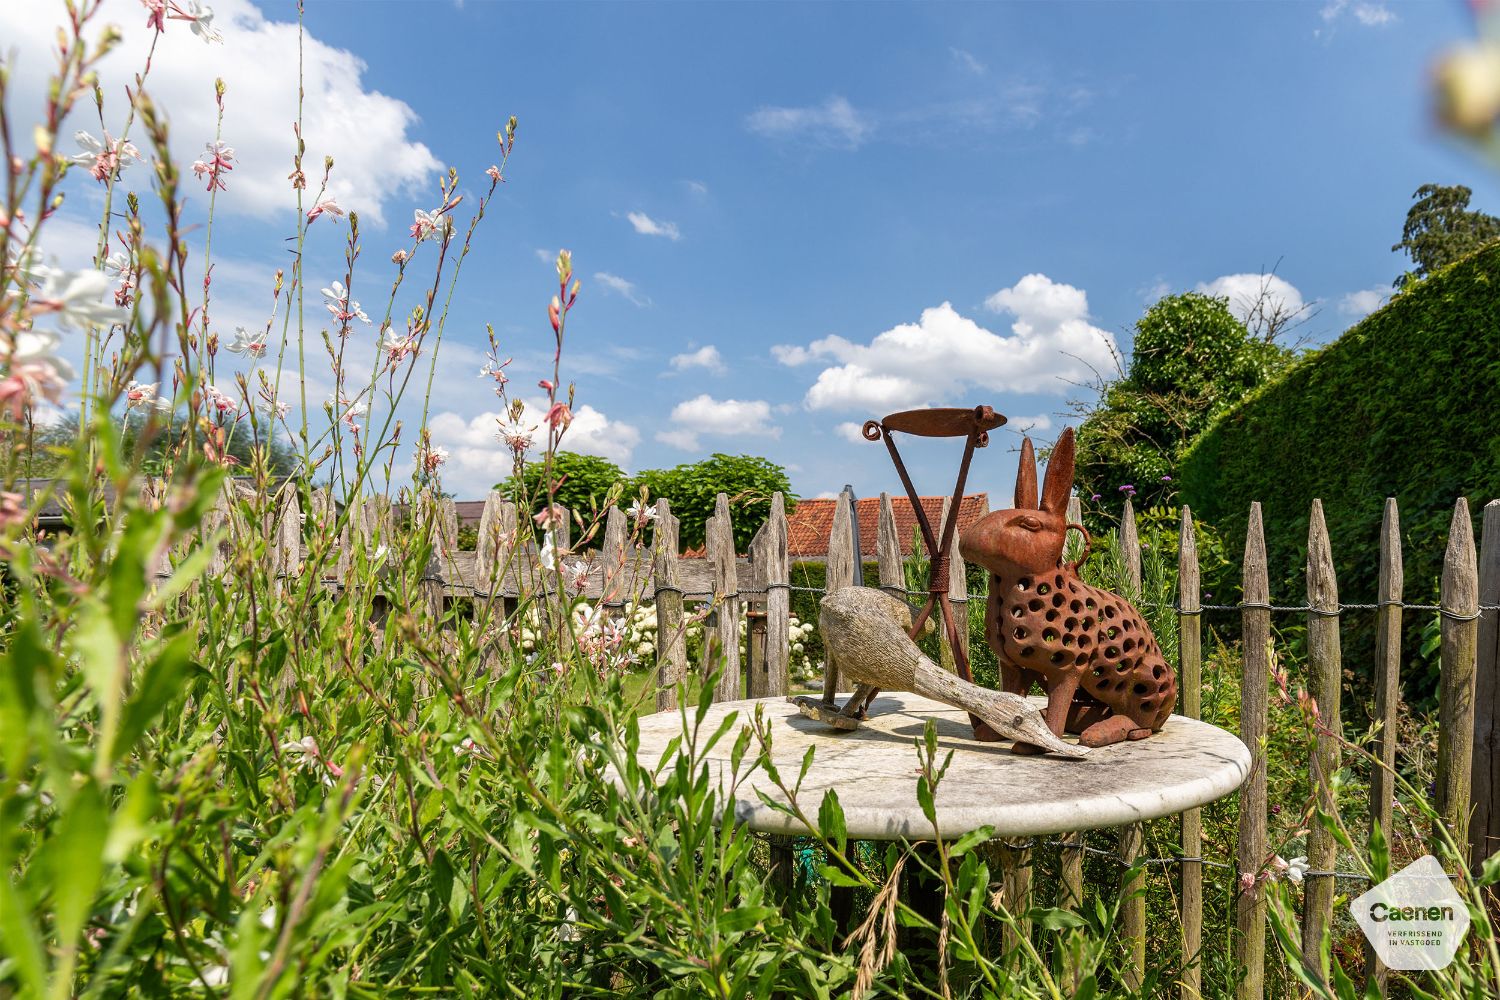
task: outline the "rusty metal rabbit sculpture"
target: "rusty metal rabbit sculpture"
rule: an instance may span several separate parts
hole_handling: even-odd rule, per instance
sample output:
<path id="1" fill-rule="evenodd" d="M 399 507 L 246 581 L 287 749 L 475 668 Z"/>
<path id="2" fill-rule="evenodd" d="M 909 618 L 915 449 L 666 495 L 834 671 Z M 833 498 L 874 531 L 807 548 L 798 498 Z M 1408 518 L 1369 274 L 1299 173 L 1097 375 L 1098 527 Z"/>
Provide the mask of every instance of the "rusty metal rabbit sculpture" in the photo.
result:
<path id="1" fill-rule="evenodd" d="M 1139 612 L 1122 597 L 1084 584 L 1077 571 L 1088 556 L 1088 534 L 1081 525 L 1067 523 L 1065 513 L 1071 491 L 1074 466 L 1074 434 L 1070 427 L 1063 432 L 1051 454 L 1039 502 L 1035 457 L 1029 437 L 1023 441 L 1013 509 L 990 513 L 961 533 L 960 550 L 964 560 L 983 566 L 990 574 L 985 626 L 986 640 L 998 655 L 1003 691 L 1025 695 L 1038 682 L 1047 694 L 1046 722 L 1053 734 L 1078 733 L 1083 746 L 1096 747 L 1149 736 L 1163 727 L 1176 701 L 1175 675 Z M 1076 564 L 1062 561 L 1066 532 L 1072 528 L 1084 533 L 1086 549 Z M 1016 753 L 1042 752 L 1028 743 L 1016 743 Z"/>

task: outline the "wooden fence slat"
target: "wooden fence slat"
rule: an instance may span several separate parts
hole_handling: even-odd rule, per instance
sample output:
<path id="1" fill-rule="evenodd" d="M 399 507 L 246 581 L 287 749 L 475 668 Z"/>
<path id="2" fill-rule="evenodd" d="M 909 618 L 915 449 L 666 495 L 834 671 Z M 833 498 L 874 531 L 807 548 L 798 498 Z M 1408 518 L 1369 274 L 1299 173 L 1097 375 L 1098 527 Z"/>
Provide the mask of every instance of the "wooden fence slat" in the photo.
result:
<path id="1" fill-rule="evenodd" d="M 790 656 L 790 589 L 788 544 L 789 538 L 784 496 L 778 492 L 772 495 L 770 512 L 758 535 L 762 539 L 760 585 L 765 588 L 766 640 L 764 671 L 763 676 L 751 678 L 751 697 L 781 697 L 789 692 L 788 672 Z"/>
<path id="2" fill-rule="evenodd" d="M 1179 713 L 1190 719 L 1201 719 L 1201 698 L 1202 692 L 1200 568 L 1192 515 L 1188 505 L 1182 505 L 1178 557 L 1178 593 L 1179 667 L 1178 673 Z M 1184 860 L 1180 866 L 1180 908 L 1182 939 L 1182 964 L 1180 986 L 1182 1000 L 1198 1000 L 1201 995 L 1201 961 L 1203 906 L 1203 864 L 1197 860 Z M 1185 859 L 1202 858 L 1202 828 L 1201 809 L 1184 810 L 1180 817 L 1181 848 Z"/>
<path id="3" fill-rule="evenodd" d="M 278 507 L 275 524 L 271 538 L 271 570 L 274 575 L 273 592 L 280 594 L 292 589 L 294 578 L 301 566 L 302 516 L 298 491 L 289 484 L 283 491 L 283 496 Z"/>
<path id="4" fill-rule="evenodd" d="M 1077 911 L 1083 903 L 1083 863 L 1085 832 L 1079 831 L 1067 835 L 1059 844 L 1059 881 L 1056 906 Z M 1079 969 L 1080 955 L 1063 956 L 1063 980 L 1065 992 L 1075 992 L 1079 984 Z M 1065 542 L 1064 559 L 1076 562 L 1083 549 L 1083 538 L 1075 533 L 1069 533 Z M 1075 494 L 1069 497 L 1066 516 L 1068 524 L 1083 524 L 1083 514 L 1080 496 Z"/>
<path id="5" fill-rule="evenodd" d="M 625 513 L 616 505 L 611 505 L 606 514 L 605 528 L 599 553 L 600 603 L 609 608 L 616 609 L 624 605 L 624 596 L 629 589 L 626 574 L 627 559 L 626 555 L 627 523 Z"/>
<path id="6" fill-rule="evenodd" d="M 1144 977 L 1145 963 L 1145 887 L 1144 872 L 1140 871 L 1133 876 L 1127 874 L 1121 881 L 1122 900 L 1120 908 L 1122 925 L 1121 934 L 1129 953 L 1129 959 L 1122 969 L 1122 980 L 1132 991 L 1140 988 Z M 1143 852 L 1145 827 L 1140 823 L 1131 823 L 1120 828 L 1117 852 L 1121 863 L 1128 867 L 1134 865 Z"/>
<path id="7" fill-rule="evenodd" d="M 1400 701 L 1401 633 L 1402 629 L 1404 577 L 1398 505 L 1395 498 L 1386 498 L 1380 540 L 1379 580 L 1377 590 L 1375 679 L 1375 710 L 1378 726 L 1372 751 L 1379 763 L 1371 769 L 1371 826 L 1380 829 L 1387 843 L 1391 842 L 1395 781 L 1395 765 L 1397 741 L 1397 719 Z M 1387 970 L 1368 938 L 1364 947 L 1366 984 L 1373 985 L 1380 998 L 1387 994 Z"/>
<path id="8" fill-rule="evenodd" d="M 721 674 L 716 690 L 715 700 L 720 702 L 740 699 L 742 691 L 739 623 L 741 618 L 737 567 L 731 515 L 726 494 L 721 493 L 716 497 L 715 513 L 707 525 L 707 555 L 714 570 L 715 630 L 721 656 Z"/>
<path id="9" fill-rule="evenodd" d="M 852 497 L 847 490 L 839 494 L 832 519 L 825 572 L 825 588 L 828 593 L 854 584 L 855 554 L 853 550 Z M 832 702 L 836 691 L 849 691 L 848 686 L 842 681 L 836 658 L 825 648 L 825 666 L 823 699 L 827 704 Z"/>
<path id="10" fill-rule="evenodd" d="M 1311 694 L 1315 700 L 1321 726 L 1310 761 L 1310 785 L 1316 796 L 1318 808 L 1331 816 L 1336 815 L 1333 785 L 1340 763 L 1340 693 L 1342 685 L 1339 602 L 1331 545 L 1320 499 L 1313 499 L 1310 516 L 1306 573 L 1307 603 L 1312 610 L 1308 613 L 1308 666 Z M 1304 888 L 1302 953 L 1316 963 L 1324 932 L 1332 926 L 1336 884 L 1332 876 L 1310 876 Z M 1338 845 L 1334 835 L 1316 819 L 1310 826 L 1307 842 L 1307 859 L 1312 871 L 1332 871 L 1335 866 Z"/>
<path id="11" fill-rule="evenodd" d="M 1003 840 L 993 842 L 1001 871 L 1002 899 L 1003 906 L 1015 918 L 1015 923 L 1004 925 L 1002 936 L 1002 947 L 1005 952 L 1009 952 L 1030 936 L 1031 923 L 1026 915 L 1030 909 L 1033 871 L 1032 864 L 1032 849 L 1022 844 L 1013 845 Z"/>
<path id="12" fill-rule="evenodd" d="M 1436 782 L 1436 807 L 1444 825 L 1461 855 L 1467 849 L 1475 711 L 1475 676 L 1478 641 L 1478 578 L 1477 557 L 1467 499 L 1458 498 L 1452 518 L 1440 589 L 1442 611 L 1439 698 L 1439 739 Z M 1437 830 L 1433 830 L 1433 853 L 1443 858 Z"/>
<path id="13" fill-rule="evenodd" d="M 473 614 L 477 627 L 495 637 L 493 647 L 487 643 L 481 648 L 482 664 L 493 671 L 500 665 L 500 652 L 509 647 L 509 613 L 502 594 L 502 582 L 510 564 L 518 537 L 515 505 L 507 500 L 501 491 L 491 490 L 486 498 L 478 526 L 475 555 Z"/>
<path id="14" fill-rule="evenodd" d="M 1500 611 L 1490 610 L 1482 613 L 1478 629 L 1478 648 L 1476 670 L 1475 723 L 1471 778 L 1473 798 L 1470 831 L 1469 864 L 1476 871 L 1484 860 L 1500 850 Z M 1483 509 L 1479 575 L 1479 605 L 1492 608 L 1500 604 L 1500 500 L 1490 500 Z"/>
<path id="15" fill-rule="evenodd" d="M 683 623 L 683 597 L 677 580 L 679 526 L 678 519 L 671 514 L 669 501 L 662 497 L 656 504 L 657 515 L 654 532 L 654 594 L 657 624 L 656 656 L 658 669 L 656 706 L 658 711 L 674 710 L 678 707 L 677 686 L 687 674 L 686 638 Z"/>
<path id="16" fill-rule="evenodd" d="M 891 496 L 884 492 L 880 496 L 879 514 L 876 541 L 876 553 L 879 585 L 882 590 L 903 601 L 907 599 L 902 543 L 898 533 Z"/>
<path id="17" fill-rule="evenodd" d="M 1128 873 L 1122 882 L 1122 898 L 1121 908 L 1122 934 L 1130 949 L 1130 962 L 1126 969 L 1128 986 L 1138 987 L 1145 974 L 1145 930 L 1146 908 L 1144 870 Z M 1136 604 L 1140 601 L 1142 580 L 1141 552 L 1132 503 L 1128 497 L 1124 504 L 1119 537 L 1121 557 L 1124 565 L 1129 600 Z M 1144 841 L 1144 825 L 1137 823 L 1122 827 L 1119 836 L 1118 853 L 1121 860 L 1128 868 L 1140 854 Z"/>
<path id="18" fill-rule="evenodd" d="M 956 621 L 959 625 L 960 641 L 966 645 L 967 622 L 966 617 L 966 603 L 955 603 L 955 597 L 960 596 L 955 590 L 955 563 L 957 563 L 960 585 L 962 585 L 962 564 L 956 554 L 957 531 L 949 552 L 948 596 Z M 956 662 L 946 630 L 943 626 L 942 620 L 935 611 L 932 617 L 939 630 L 940 665 L 949 672 L 955 672 L 957 668 Z M 940 533 L 942 524 L 946 521 L 952 500 L 944 496 L 939 515 L 933 526 L 934 533 Z"/>
<path id="19" fill-rule="evenodd" d="M 1250 772 L 1241 788 L 1236 859 L 1237 876 L 1259 876 L 1267 855 L 1267 778 L 1264 748 L 1267 723 L 1270 631 L 1269 580 L 1261 506 L 1255 501 L 1251 506 L 1244 554 L 1242 584 L 1242 624 L 1243 664 L 1240 736 L 1252 755 Z M 1266 902 L 1259 880 L 1249 889 L 1236 885 L 1236 932 L 1233 951 L 1234 962 L 1246 971 L 1236 987 L 1236 1000 L 1260 1000 L 1264 995 Z"/>

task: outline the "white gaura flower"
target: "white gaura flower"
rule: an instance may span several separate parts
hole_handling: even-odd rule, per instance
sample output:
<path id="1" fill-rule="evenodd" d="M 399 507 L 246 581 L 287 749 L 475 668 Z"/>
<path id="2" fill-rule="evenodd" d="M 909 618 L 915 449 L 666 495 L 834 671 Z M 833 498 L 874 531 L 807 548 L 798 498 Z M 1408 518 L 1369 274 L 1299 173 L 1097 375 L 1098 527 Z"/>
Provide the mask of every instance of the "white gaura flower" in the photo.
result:
<path id="1" fill-rule="evenodd" d="M 549 571 L 555 571 L 557 567 L 557 552 L 550 534 L 545 538 L 538 555 L 538 563 Z"/>
<path id="2" fill-rule="evenodd" d="M 1286 876 L 1295 883 L 1301 884 L 1310 868 L 1307 856 L 1298 856 L 1287 862 Z"/>
<path id="3" fill-rule="evenodd" d="M 422 210 L 414 210 L 414 223 L 410 228 L 410 235 L 419 242 L 435 239 L 443 239 L 452 232 L 453 224 L 451 217 L 441 210 L 430 213 Z"/>
<path id="4" fill-rule="evenodd" d="M 350 302 L 349 291 L 338 281 L 333 281 L 330 286 L 320 290 L 326 301 L 325 306 L 330 314 L 340 323 L 346 323 L 356 318 L 367 324 L 371 322 L 368 316 L 361 308 L 357 301 Z"/>
<path id="5" fill-rule="evenodd" d="M 90 270 L 71 272 L 44 268 L 42 287 L 31 297 L 32 315 L 57 314 L 59 326 L 81 330 L 91 326 L 109 326 L 128 322 L 130 311 L 102 301 L 112 293 L 109 279 L 102 271 Z"/>
<path id="6" fill-rule="evenodd" d="M 237 412 L 239 407 L 237 399 L 212 384 L 206 384 L 203 389 L 206 403 L 218 414 L 222 415 Z"/>
<path id="7" fill-rule="evenodd" d="M 57 404 L 68 380 L 76 376 L 72 365 L 58 353 L 61 338 L 53 331 L 26 330 L 15 333 L 7 357 L 3 358 L 8 364 L 8 373 L 0 379 L 0 407 L 9 411 L 13 420 L 19 421 L 25 408 L 34 404 L 38 397 Z"/>
<path id="8" fill-rule="evenodd" d="M 398 364 L 409 356 L 414 356 L 419 353 L 416 336 L 401 337 L 388 325 L 382 328 L 382 340 L 379 348 L 381 352 L 386 354 L 388 363 L 393 366 Z"/>
<path id="9" fill-rule="evenodd" d="M 82 151 L 72 157 L 72 163 L 89 168 L 89 172 L 97 181 L 104 182 L 118 170 L 122 170 L 129 165 L 131 159 L 141 161 L 138 150 L 131 142 L 112 140 L 106 131 L 102 142 L 86 131 L 80 130 L 73 136 Z"/>
<path id="10" fill-rule="evenodd" d="M 127 410 L 139 407 L 149 407 L 155 409 L 159 412 L 167 412 L 173 408 L 172 398 L 159 395 L 158 390 L 159 383 L 142 383 L 132 380 L 128 385 L 124 395 L 126 402 Z"/>
<path id="11" fill-rule="evenodd" d="M 259 359 L 265 356 L 267 348 L 266 341 L 259 336 L 250 334 L 244 327 L 237 327 L 234 340 L 227 346 L 227 350 L 233 353 L 240 354 L 252 359 Z"/>
<path id="12" fill-rule="evenodd" d="M 627 511 L 628 516 L 632 518 L 637 524 L 647 524 L 655 521 L 659 512 L 652 506 L 643 506 L 640 500 L 636 499 Z"/>
<path id="13" fill-rule="evenodd" d="M 132 265 L 130 256 L 122 251 L 115 251 L 106 257 L 103 263 L 104 270 L 111 275 L 119 276 L 131 269 Z"/>
<path id="14" fill-rule="evenodd" d="M 206 43 L 223 42 L 223 34 L 211 26 L 214 16 L 212 8 L 205 6 L 198 0 L 190 0 L 189 7 L 186 13 L 186 18 L 190 23 L 190 30 Z"/>

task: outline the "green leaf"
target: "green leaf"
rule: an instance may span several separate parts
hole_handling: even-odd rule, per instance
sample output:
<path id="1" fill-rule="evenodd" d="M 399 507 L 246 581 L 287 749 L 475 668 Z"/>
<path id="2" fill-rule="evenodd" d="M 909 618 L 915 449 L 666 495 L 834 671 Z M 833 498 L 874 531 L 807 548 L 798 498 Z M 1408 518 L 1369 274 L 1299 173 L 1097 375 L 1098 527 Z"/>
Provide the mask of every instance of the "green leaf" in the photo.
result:
<path id="1" fill-rule="evenodd" d="M 71 797 L 58 824 L 57 834 L 47 846 L 54 898 L 55 934 L 64 950 L 65 960 L 60 963 L 52 984 L 52 996 L 65 998 L 71 991 L 72 962 L 84 923 L 93 909 L 99 884 L 104 868 L 104 846 L 109 826 L 103 796 L 95 782 L 88 779 Z"/>
<path id="2" fill-rule="evenodd" d="M 10 873 L 0 874 L 0 941 L 11 960 L 22 984 L 35 996 L 41 997 L 45 992 L 46 981 L 45 962 L 41 938 L 30 917 L 30 908 L 19 893 Z"/>
<path id="3" fill-rule="evenodd" d="M 818 816 L 819 831 L 834 844 L 840 854 L 845 852 L 847 844 L 847 834 L 844 814 L 835 789 L 830 788 L 826 792 L 820 805 Z"/>
<path id="4" fill-rule="evenodd" d="M 134 695 L 125 706 L 115 742 L 113 757 L 117 761 L 128 753 L 169 702 L 181 692 L 196 636 L 185 632 L 157 647 L 154 655 L 143 668 Z"/>
<path id="5" fill-rule="evenodd" d="M 993 826 L 983 826 L 966 834 L 947 848 L 951 857 L 961 857 L 974 847 L 993 839 Z"/>

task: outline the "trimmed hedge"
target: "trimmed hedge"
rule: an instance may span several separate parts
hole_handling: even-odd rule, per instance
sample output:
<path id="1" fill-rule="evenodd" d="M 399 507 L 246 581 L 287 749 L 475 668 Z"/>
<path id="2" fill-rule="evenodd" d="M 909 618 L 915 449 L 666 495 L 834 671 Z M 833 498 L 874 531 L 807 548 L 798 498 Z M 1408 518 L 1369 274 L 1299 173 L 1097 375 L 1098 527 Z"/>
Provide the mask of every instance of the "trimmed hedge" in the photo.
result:
<path id="1" fill-rule="evenodd" d="M 1299 603 L 1304 591 L 1306 536 L 1311 500 L 1321 497 L 1333 545 L 1341 598 L 1346 602 L 1374 601 L 1378 572 L 1378 537 L 1385 497 L 1396 496 L 1401 506 L 1407 600 L 1435 597 L 1453 502 L 1466 495 L 1477 518 L 1481 504 L 1500 495 L 1500 244 L 1495 244 L 1429 276 L 1215 420 L 1186 452 L 1178 470 L 1181 495 L 1200 518 L 1221 527 L 1233 553 L 1242 550 L 1249 504 L 1258 499 L 1263 507 L 1274 600 Z"/>

